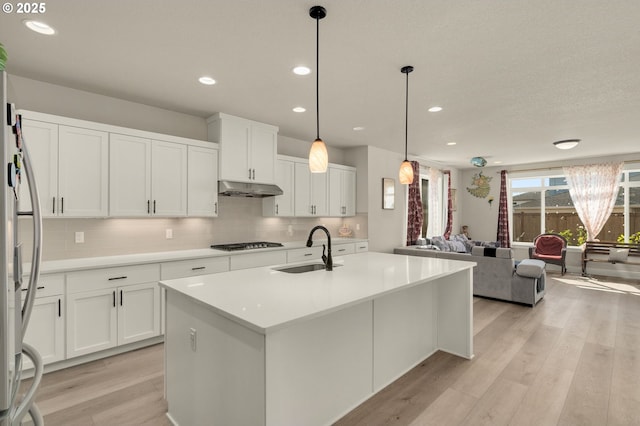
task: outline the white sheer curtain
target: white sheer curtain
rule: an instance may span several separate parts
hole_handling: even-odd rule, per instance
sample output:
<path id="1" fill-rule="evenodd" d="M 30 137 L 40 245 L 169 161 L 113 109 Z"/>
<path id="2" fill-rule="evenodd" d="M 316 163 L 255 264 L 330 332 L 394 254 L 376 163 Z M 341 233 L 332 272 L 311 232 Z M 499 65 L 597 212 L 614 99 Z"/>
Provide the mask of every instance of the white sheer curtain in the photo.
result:
<path id="1" fill-rule="evenodd" d="M 430 237 L 443 235 L 445 228 L 445 220 L 446 205 L 443 201 L 443 189 L 444 179 L 443 174 L 440 170 L 433 168 L 429 168 L 429 200 L 427 237 Z"/>
<path id="2" fill-rule="evenodd" d="M 587 232 L 587 240 L 591 241 L 595 239 L 606 223 L 614 207 L 619 188 L 623 163 L 606 163 L 578 166 L 563 167 L 563 171 L 568 183 L 571 198 L 579 217 L 584 225 Z"/>

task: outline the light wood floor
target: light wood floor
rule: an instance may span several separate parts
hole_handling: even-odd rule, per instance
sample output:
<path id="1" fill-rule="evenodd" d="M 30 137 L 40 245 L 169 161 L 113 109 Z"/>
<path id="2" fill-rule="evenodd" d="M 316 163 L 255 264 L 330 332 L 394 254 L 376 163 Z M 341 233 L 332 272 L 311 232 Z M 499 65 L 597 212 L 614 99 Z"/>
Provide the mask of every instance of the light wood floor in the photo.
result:
<path id="1" fill-rule="evenodd" d="M 339 426 L 368 425 L 640 425 L 640 281 L 590 279 L 569 275 L 552 275 L 547 286 L 547 296 L 534 308 L 479 298 L 474 299 L 474 359 L 470 361 L 440 352 L 431 357 L 337 422 Z M 64 425 L 170 425 L 164 416 L 167 407 L 163 397 L 163 346 L 155 346 L 46 375 L 37 398 L 47 426 Z"/>

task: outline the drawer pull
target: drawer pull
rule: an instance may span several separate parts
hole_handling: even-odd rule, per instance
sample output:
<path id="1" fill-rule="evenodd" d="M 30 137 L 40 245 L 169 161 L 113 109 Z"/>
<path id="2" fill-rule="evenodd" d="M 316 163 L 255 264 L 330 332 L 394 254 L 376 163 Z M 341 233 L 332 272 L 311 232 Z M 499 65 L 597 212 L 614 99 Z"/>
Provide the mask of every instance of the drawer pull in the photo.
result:
<path id="1" fill-rule="evenodd" d="M 204 266 L 200 266 L 202 267 L 194 267 L 193 266 L 192 271 L 200 270 L 203 270 L 207 268 Z"/>
<path id="2" fill-rule="evenodd" d="M 339 249 L 336 251 L 340 252 L 343 252 L 347 249 L 341 248 L 343 249 Z"/>
<path id="3" fill-rule="evenodd" d="M 304 256 L 311 256 L 314 254 L 312 253 L 305 253 Z"/>
<path id="4" fill-rule="evenodd" d="M 110 281 L 126 279 L 128 277 L 126 276 L 121 276 L 117 277 L 113 277 L 107 279 Z"/>

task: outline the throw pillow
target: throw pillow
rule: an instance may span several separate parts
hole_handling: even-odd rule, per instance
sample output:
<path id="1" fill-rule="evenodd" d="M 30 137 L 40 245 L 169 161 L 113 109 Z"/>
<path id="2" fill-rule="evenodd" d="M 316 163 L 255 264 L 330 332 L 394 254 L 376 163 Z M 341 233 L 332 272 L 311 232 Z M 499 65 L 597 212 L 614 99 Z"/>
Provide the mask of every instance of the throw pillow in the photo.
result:
<path id="1" fill-rule="evenodd" d="M 609 252 L 609 256 L 608 260 L 612 263 L 621 262 L 626 262 L 628 258 L 629 249 L 625 248 L 618 248 L 612 247 Z"/>

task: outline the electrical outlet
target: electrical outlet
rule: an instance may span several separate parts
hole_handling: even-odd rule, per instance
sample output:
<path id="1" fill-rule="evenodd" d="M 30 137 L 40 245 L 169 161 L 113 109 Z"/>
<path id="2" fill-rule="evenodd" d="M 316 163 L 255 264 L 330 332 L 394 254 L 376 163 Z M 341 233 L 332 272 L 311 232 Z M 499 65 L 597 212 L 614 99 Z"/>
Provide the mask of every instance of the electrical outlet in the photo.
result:
<path id="1" fill-rule="evenodd" d="M 173 237 L 173 233 L 172 229 L 166 229 L 165 233 L 166 239 L 172 239 Z"/>
<path id="2" fill-rule="evenodd" d="M 196 329 L 192 328 L 190 328 L 190 343 L 192 351 L 196 352 L 197 348 L 197 333 Z"/>
<path id="3" fill-rule="evenodd" d="M 75 232 L 75 243 L 84 243 L 85 241 L 84 236 L 84 232 L 80 232 Z"/>

